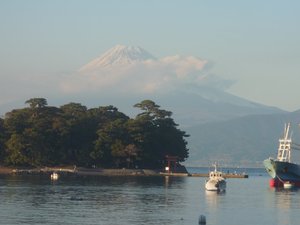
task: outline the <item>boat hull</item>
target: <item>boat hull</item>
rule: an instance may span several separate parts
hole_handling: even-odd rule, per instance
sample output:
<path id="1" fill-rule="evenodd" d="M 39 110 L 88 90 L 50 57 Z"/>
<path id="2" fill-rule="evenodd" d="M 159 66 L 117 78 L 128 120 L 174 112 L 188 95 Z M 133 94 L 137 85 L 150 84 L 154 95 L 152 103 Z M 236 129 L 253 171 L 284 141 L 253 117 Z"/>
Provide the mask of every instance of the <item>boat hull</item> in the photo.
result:
<path id="1" fill-rule="evenodd" d="M 294 184 L 295 186 L 300 187 L 300 165 L 288 162 L 276 161 L 278 160 L 270 159 L 266 159 L 263 163 L 267 172 L 272 178 L 270 181 L 270 186 L 273 187 L 283 187 L 284 183 L 285 183 L 289 182 Z"/>
<path id="2" fill-rule="evenodd" d="M 206 181 L 205 187 L 207 191 L 225 191 L 226 189 L 226 181 L 223 179 L 217 180 L 211 179 Z"/>

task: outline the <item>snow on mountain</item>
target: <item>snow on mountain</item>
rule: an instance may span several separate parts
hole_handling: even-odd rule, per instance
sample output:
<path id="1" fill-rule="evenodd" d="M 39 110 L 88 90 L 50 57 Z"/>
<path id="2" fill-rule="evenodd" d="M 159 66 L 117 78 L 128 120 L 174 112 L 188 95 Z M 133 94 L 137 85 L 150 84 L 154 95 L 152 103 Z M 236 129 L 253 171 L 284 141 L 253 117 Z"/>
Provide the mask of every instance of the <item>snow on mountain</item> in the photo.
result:
<path id="1" fill-rule="evenodd" d="M 72 78 L 62 81 L 60 86 L 65 93 L 76 93 L 84 91 L 90 92 L 91 91 L 97 92 L 100 90 L 109 96 L 111 92 L 118 95 L 127 94 L 133 94 L 137 95 L 153 93 L 165 93 L 174 90 L 181 89 L 186 84 L 191 84 L 204 83 L 209 80 L 206 71 L 208 61 L 192 56 L 187 57 L 176 55 L 157 59 L 147 51 L 139 47 L 117 45 L 106 52 L 99 57 L 88 63 L 79 70 L 79 73 L 75 73 Z M 222 83 L 222 79 L 218 77 L 219 83 Z M 209 85 L 214 85 L 211 81 Z"/>
<path id="2" fill-rule="evenodd" d="M 97 58 L 88 63 L 80 69 L 80 73 L 86 75 L 85 79 L 92 78 L 90 87 L 99 83 L 97 87 L 109 86 L 120 90 L 120 88 L 115 88 L 118 82 L 122 82 L 122 89 L 128 91 L 136 90 L 149 94 L 151 89 L 156 93 L 162 93 L 161 90 L 175 91 L 188 94 L 194 94 L 194 95 L 215 103 L 225 103 L 237 105 L 245 107 L 262 107 L 259 105 L 238 97 L 229 94 L 223 91 L 232 85 L 234 81 L 222 79 L 206 70 L 207 60 L 199 59 L 193 56 L 183 57 L 178 55 L 172 56 L 167 56 L 158 60 L 151 54 L 142 48 L 133 46 L 116 45 Z M 126 86 L 135 84 L 133 89 L 132 87 L 126 88 Z M 81 81 L 79 85 L 84 85 Z"/>
<path id="3" fill-rule="evenodd" d="M 85 65 L 79 70 L 80 72 L 91 71 L 112 66 L 125 66 L 139 62 L 142 62 L 148 60 L 155 60 L 155 57 L 142 48 L 133 46 L 116 45 L 116 46 L 110 49 L 103 54 L 99 57 L 93 60 L 89 63 Z"/>

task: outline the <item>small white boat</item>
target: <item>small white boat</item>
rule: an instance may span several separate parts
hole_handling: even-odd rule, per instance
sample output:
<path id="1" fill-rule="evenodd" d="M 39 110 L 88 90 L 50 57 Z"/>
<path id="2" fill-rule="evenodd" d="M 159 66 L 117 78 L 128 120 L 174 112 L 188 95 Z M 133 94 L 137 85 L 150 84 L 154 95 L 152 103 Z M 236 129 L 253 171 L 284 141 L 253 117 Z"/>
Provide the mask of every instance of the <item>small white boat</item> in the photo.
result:
<path id="1" fill-rule="evenodd" d="M 294 184 L 288 181 L 289 182 L 284 182 L 283 187 L 286 189 L 290 189 L 294 187 Z"/>
<path id="2" fill-rule="evenodd" d="M 53 180 L 57 180 L 59 178 L 59 174 L 55 172 L 53 172 L 50 177 L 52 181 Z"/>
<path id="3" fill-rule="evenodd" d="M 225 191 L 226 189 L 226 181 L 224 177 L 223 178 L 223 173 L 217 170 L 217 164 L 214 164 L 215 169 L 209 173 L 209 178 L 210 179 L 206 180 L 205 187 L 207 191 Z"/>

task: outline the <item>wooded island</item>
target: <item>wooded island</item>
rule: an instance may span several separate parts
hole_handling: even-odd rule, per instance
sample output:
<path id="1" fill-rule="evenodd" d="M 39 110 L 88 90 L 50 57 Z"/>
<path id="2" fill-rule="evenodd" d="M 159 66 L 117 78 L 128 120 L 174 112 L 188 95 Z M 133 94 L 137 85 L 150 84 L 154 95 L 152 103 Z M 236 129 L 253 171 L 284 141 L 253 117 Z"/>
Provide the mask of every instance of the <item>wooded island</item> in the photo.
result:
<path id="1" fill-rule="evenodd" d="M 76 165 L 85 167 L 120 168 L 164 168 L 166 155 L 177 156 L 180 163 L 188 157 L 187 143 L 185 138 L 189 136 L 185 132 L 180 130 L 172 118 L 172 112 L 164 110 L 149 99 L 133 105 L 142 111 L 134 118 L 130 118 L 113 106 L 103 106 L 89 109 L 79 103 L 69 103 L 59 107 L 49 106 L 45 98 L 33 98 L 26 101 L 29 107 L 13 110 L 5 114 L 4 118 L 0 118 L 0 164 L 8 166 L 31 166 L 36 167 L 43 166 Z"/>

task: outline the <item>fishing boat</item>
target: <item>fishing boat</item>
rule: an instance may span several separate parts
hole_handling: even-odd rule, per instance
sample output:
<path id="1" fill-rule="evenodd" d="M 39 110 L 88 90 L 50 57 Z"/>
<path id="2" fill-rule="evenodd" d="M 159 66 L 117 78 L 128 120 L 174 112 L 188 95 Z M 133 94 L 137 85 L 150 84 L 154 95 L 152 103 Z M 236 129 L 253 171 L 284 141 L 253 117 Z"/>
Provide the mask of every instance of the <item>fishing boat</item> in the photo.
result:
<path id="1" fill-rule="evenodd" d="M 277 159 L 269 158 L 263 161 L 263 163 L 267 172 L 272 178 L 270 181 L 270 187 L 283 187 L 287 188 L 294 187 L 300 187 L 300 165 L 295 163 L 291 162 L 291 151 L 295 149 L 296 150 L 300 150 L 298 144 L 292 143 L 290 128 L 290 123 L 285 124 L 284 130 L 283 137 L 279 139 L 279 143 Z"/>
<path id="2" fill-rule="evenodd" d="M 207 181 L 206 179 L 205 188 L 208 191 L 216 191 L 220 192 L 221 191 L 225 191 L 226 189 L 226 181 L 224 177 L 222 172 L 217 170 L 217 164 L 214 164 L 214 170 L 209 173 L 209 178 Z"/>

